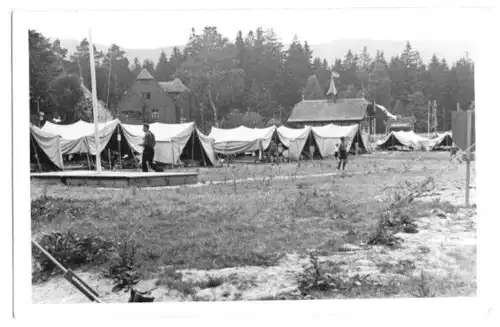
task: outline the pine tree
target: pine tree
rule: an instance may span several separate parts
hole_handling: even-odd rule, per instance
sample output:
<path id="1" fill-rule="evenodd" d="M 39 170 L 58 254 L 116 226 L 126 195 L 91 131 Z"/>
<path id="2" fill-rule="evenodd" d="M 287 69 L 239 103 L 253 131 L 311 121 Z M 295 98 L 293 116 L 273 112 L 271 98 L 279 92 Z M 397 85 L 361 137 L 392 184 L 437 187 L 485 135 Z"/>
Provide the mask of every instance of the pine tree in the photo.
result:
<path id="1" fill-rule="evenodd" d="M 308 80 L 306 87 L 304 91 L 304 99 L 307 100 L 313 100 L 324 99 L 324 93 L 316 76 L 317 75 L 312 75 Z"/>
<path id="2" fill-rule="evenodd" d="M 169 61 L 169 75 L 171 79 L 175 74 L 181 67 L 183 63 L 187 58 L 187 52 L 185 48 L 183 53 L 182 53 L 178 47 L 174 47 L 170 56 Z"/>
<path id="3" fill-rule="evenodd" d="M 354 61 L 354 56 L 351 50 L 349 49 L 345 56 L 344 61 L 343 59 L 342 64 L 343 70 L 347 70 L 351 68 Z"/>
<path id="4" fill-rule="evenodd" d="M 328 64 L 325 59 L 322 63 L 320 58 L 316 57 L 313 62 L 313 72 L 315 76 L 316 76 L 322 91 L 323 91 L 323 95 L 328 89 L 330 80 L 330 74 L 328 68 Z"/>
<path id="5" fill-rule="evenodd" d="M 284 96 L 283 98 L 284 106 L 287 110 L 291 110 L 292 107 L 301 100 L 303 90 L 305 87 L 310 74 L 310 65 L 306 54 L 297 36 L 295 36 L 287 51 L 284 63 L 285 78 L 284 85 Z"/>
<path id="6" fill-rule="evenodd" d="M 312 63 L 313 57 L 312 51 L 309 46 L 306 40 L 304 43 L 304 52 L 307 59 L 307 60 L 309 67 L 311 73 L 313 69 L 312 67 Z"/>
<path id="7" fill-rule="evenodd" d="M 171 75 L 170 77 L 171 71 L 169 65 L 169 63 L 165 52 L 162 50 L 155 69 L 155 75 L 154 75 L 158 81 L 166 81 L 170 80 Z"/>
<path id="8" fill-rule="evenodd" d="M 139 60 L 136 56 L 133 61 L 133 72 L 135 76 L 138 76 L 141 71 L 141 65 Z"/>
<path id="9" fill-rule="evenodd" d="M 147 69 L 150 74 L 154 77 L 155 71 L 154 67 L 154 63 L 149 59 L 145 59 L 143 62 L 142 67 L 143 69 Z"/>
<path id="10" fill-rule="evenodd" d="M 122 97 L 124 93 L 135 80 L 135 76 L 129 68 L 129 61 L 125 55 L 125 51 L 119 46 L 113 43 L 108 49 L 103 59 L 102 67 L 97 75 L 98 89 L 101 87 L 106 90 L 103 93 L 103 101 L 108 108 L 113 107 Z M 101 78 L 103 83 L 98 83 Z"/>
<path id="11" fill-rule="evenodd" d="M 241 30 L 239 30 L 237 34 L 236 40 L 235 44 L 238 51 L 237 60 L 238 58 L 238 65 L 240 69 L 244 69 L 246 62 L 246 51 L 245 42 L 243 38 L 243 35 Z"/>
<path id="12" fill-rule="evenodd" d="M 371 69 L 372 59 L 368 51 L 366 46 L 365 46 L 360 56 L 359 57 L 359 66 L 365 70 L 369 73 Z"/>
<path id="13" fill-rule="evenodd" d="M 374 62 L 373 69 L 369 75 L 368 83 L 367 88 L 367 99 L 370 101 L 374 101 L 388 108 L 390 107 L 391 93 L 391 82 L 388 71 L 383 63 L 379 62 Z"/>

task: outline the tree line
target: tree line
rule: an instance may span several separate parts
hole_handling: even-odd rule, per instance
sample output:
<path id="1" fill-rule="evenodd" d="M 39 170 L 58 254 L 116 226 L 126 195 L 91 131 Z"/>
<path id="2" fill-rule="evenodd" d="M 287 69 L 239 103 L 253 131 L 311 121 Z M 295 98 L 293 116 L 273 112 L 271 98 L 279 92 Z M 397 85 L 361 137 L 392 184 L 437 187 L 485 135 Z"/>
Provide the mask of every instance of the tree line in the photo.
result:
<path id="1" fill-rule="evenodd" d="M 250 124 L 260 124 L 286 122 L 295 104 L 303 99 L 325 99 L 333 70 L 340 75 L 335 80 L 339 98 L 351 98 L 362 97 L 382 105 L 398 114 L 417 117 L 416 132 L 427 131 L 427 101 L 435 101 L 438 105 L 438 130 L 451 129 L 451 112 L 456 110 L 457 104 L 466 109 L 474 102 L 474 62 L 466 55 L 452 64 L 434 55 L 426 65 L 418 52 L 408 41 L 400 54 L 386 60 L 383 50 L 377 49 L 374 56 L 365 48 L 359 53 L 348 50 L 343 59 L 336 59 L 332 64 L 323 58 L 314 57 L 307 41 L 302 42 L 297 37 L 285 48 L 273 30 L 256 29 L 245 34 L 239 31 L 233 41 L 219 33 L 216 27 L 207 27 L 198 33 L 193 29 L 183 50 L 175 47 L 169 56 L 163 51 L 156 63 L 147 58 L 141 63 L 136 57 L 130 62 L 124 50 L 113 43 L 106 52 L 94 50 L 98 99 L 102 100 L 112 111 L 125 92 L 133 83 L 138 73 L 145 67 L 159 81 L 166 81 L 178 78 L 191 90 L 181 96 L 180 105 L 188 114 L 187 119 L 196 121 L 200 126 L 212 125 L 231 126 L 231 120 L 252 116 Z M 64 123 L 71 123 L 80 119 L 91 120 L 88 109 L 82 104 L 83 92 L 80 87 L 81 81 L 90 90 L 89 42 L 83 39 L 73 54 L 62 48 L 58 40 L 52 41 L 35 30 L 29 30 L 30 65 L 30 112 L 35 118 L 41 110 L 49 117 L 59 116 Z"/>

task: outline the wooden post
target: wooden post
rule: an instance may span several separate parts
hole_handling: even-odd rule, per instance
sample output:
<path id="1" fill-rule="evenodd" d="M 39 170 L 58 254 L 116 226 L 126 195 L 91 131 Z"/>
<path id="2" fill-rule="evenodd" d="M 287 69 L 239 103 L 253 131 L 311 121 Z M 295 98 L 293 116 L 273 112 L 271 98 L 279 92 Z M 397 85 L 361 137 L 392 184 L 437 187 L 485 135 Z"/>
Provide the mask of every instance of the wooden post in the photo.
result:
<path id="1" fill-rule="evenodd" d="M 101 170 L 100 146 L 99 126 L 97 104 L 98 105 L 96 91 L 97 93 L 96 82 L 96 76 L 94 58 L 94 53 L 92 40 L 91 35 L 91 31 L 89 28 L 89 39 L 90 65 L 92 90 L 93 117 L 94 119 L 94 132 L 96 152 L 96 169 L 99 173 Z"/>
<path id="2" fill-rule="evenodd" d="M 121 131 L 119 123 L 118 125 L 117 132 L 118 130 L 117 139 L 118 144 L 119 162 L 119 168 L 122 169 L 122 162 L 121 145 Z"/>
<path id="3" fill-rule="evenodd" d="M 205 167 L 207 167 L 206 159 L 205 158 L 203 145 L 201 145 L 201 153 L 203 162 Z M 201 144 L 201 141 L 200 142 Z"/>
<path id="4" fill-rule="evenodd" d="M 32 142 L 34 150 L 36 162 L 37 162 L 37 166 L 40 173 L 41 172 L 43 171 L 42 168 L 37 152 L 37 150 L 34 140 L 33 142 L 33 138 L 30 134 L 30 139 Z"/>
<path id="5" fill-rule="evenodd" d="M 88 150 L 86 153 L 88 166 L 89 168 L 90 171 L 91 169 L 91 164 Z"/>
<path id="6" fill-rule="evenodd" d="M 112 167 L 111 166 L 111 152 L 109 147 L 108 149 L 108 159 L 109 169 L 110 171 Z"/>
<path id="7" fill-rule="evenodd" d="M 467 141 L 466 145 L 468 150 L 467 149 L 466 158 L 466 184 L 465 189 L 466 187 L 465 200 L 465 206 L 467 207 L 469 206 L 470 186 L 470 174 L 471 156 L 472 152 L 470 148 L 472 144 L 470 143 L 472 143 L 471 138 L 472 140 L 472 111 L 468 110 L 467 113 Z"/>
<path id="8" fill-rule="evenodd" d="M 431 102 L 429 99 L 428 104 L 428 140 L 430 137 L 430 114 Z"/>
<path id="9" fill-rule="evenodd" d="M 54 264 L 64 273 L 63 277 L 82 293 L 90 300 L 97 303 L 102 303 L 98 296 L 98 293 L 95 291 L 72 271 L 71 269 L 67 269 L 61 264 L 48 252 L 36 242 L 32 240 L 32 244 L 37 247 L 39 251 L 40 251 Z"/>
<path id="10" fill-rule="evenodd" d="M 195 129 L 193 129 L 192 138 L 191 156 L 191 160 L 194 161 L 194 152 L 195 136 Z"/>
<path id="11" fill-rule="evenodd" d="M 174 159 L 174 145 L 172 139 L 170 142 L 172 150 L 172 168 L 176 167 L 175 166 Z"/>

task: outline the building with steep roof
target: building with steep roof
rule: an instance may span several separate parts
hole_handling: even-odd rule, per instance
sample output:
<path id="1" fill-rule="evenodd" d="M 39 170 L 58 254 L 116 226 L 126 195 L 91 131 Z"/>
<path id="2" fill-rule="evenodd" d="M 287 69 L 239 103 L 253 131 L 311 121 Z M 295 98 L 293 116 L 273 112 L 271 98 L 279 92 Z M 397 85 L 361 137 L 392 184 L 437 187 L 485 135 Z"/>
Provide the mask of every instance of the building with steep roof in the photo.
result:
<path id="1" fill-rule="evenodd" d="M 382 134 L 385 129 L 383 122 L 388 118 L 387 110 L 383 110 L 378 107 L 374 109 L 374 105 L 363 98 L 356 98 L 352 99 L 338 99 L 334 101 L 330 99 L 316 100 L 303 100 L 295 105 L 289 118 L 286 124 L 292 127 L 302 128 L 307 125 L 312 126 L 323 126 L 331 123 L 342 126 L 345 126 L 358 124 L 361 130 L 368 133 L 373 134 L 377 133 L 381 130 Z"/>
<path id="2" fill-rule="evenodd" d="M 181 119 L 181 114 L 176 103 L 177 95 L 190 90 L 178 79 L 166 82 L 158 82 L 147 69 L 143 69 L 136 78 L 135 82 L 125 93 L 123 98 L 116 106 L 117 117 L 124 123 L 129 124 L 140 124 L 145 122 L 150 123 L 157 122 L 170 124 L 179 123 Z"/>

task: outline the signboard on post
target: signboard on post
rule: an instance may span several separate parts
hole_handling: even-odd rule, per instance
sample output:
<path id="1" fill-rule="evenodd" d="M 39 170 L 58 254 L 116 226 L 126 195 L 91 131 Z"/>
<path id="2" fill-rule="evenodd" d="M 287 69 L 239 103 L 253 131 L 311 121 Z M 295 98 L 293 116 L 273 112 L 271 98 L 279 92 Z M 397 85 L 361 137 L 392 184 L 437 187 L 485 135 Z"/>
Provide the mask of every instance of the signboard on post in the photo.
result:
<path id="1" fill-rule="evenodd" d="M 466 152 L 464 158 L 466 162 L 466 169 L 465 204 L 467 208 L 469 205 L 470 183 L 470 170 L 471 161 L 475 160 L 473 154 L 475 151 L 475 111 L 466 111 L 464 112 L 452 112 L 452 133 L 454 142 L 457 147 Z"/>
<path id="2" fill-rule="evenodd" d="M 460 150 L 465 151 L 468 147 L 472 145 L 470 152 L 475 152 L 475 111 L 463 111 L 461 112 L 452 112 L 452 137 L 455 144 Z M 470 144 L 468 144 L 468 137 L 467 128 L 469 119 L 470 121 L 471 130 L 470 139 Z"/>

